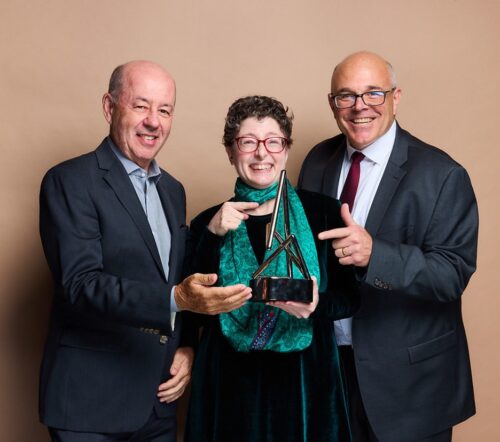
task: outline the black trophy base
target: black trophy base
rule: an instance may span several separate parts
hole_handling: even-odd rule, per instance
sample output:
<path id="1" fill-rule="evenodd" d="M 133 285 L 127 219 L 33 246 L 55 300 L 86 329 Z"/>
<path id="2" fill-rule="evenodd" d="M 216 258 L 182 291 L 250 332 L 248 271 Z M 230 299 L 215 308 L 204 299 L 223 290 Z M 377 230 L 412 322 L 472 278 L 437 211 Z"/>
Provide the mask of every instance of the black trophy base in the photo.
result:
<path id="1" fill-rule="evenodd" d="M 263 302 L 276 301 L 291 301 L 307 303 L 311 303 L 313 298 L 313 281 L 309 279 L 295 279 L 284 277 L 261 277 L 250 280 L 250 286 L 252 289 L 252 296 L 251 301 Z"/>

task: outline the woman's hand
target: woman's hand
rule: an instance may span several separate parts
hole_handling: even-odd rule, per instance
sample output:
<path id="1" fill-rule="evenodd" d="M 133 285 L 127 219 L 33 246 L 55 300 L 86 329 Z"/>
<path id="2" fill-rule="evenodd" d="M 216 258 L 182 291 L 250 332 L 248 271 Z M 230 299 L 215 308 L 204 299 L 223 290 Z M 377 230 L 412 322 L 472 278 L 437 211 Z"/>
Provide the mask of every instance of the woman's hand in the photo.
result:
<path id="1" fill-rule="evenodd" d="M 224 236 L 230 230 L 236 230 L 242 221 L 248 219 L 248 214 L 246 214 L 245 210 L 250 210 L 259 207 L 259 204 L 255 202 L 225 202 L 211 220 L 207 227 L 209 231 L 219 236 Z"/>
<path id="2" fill-rule="evenodd" d="M 313 299 L 311 303 L 306 303 L 291 301 L 279 301 L 269 302 L 268 305 L 273 306 L 279 308 L 283 310 L 289 314 L 298 318 L 308 318 L 315 310 L 317 306 L 319 299 L 317 280 L 315 276 L 310 277 L 313 281 Z"/>

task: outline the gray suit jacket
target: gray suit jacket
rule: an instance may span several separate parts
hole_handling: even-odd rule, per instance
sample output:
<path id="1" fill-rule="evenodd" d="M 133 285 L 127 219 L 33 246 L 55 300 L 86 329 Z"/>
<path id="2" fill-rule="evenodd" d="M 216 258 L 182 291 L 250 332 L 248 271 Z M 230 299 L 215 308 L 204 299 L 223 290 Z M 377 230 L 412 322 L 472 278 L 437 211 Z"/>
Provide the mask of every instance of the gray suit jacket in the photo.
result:
<path id="1" fill-rule="evenodd" d="M 48 426 L 76 431 L 110 433 L 134 431 L 145 423 L 155 407 L 159 416 L 175 415 L 175 404 L 161 405 L 156 396 L 158 386 L 169 377 L 169 369 L 179 338 L 179 323 L 172 332 L 170 321 L 170 293 L 173 285 L 180 282 L 187 229 L 185 223 L 185 194 L 182 185 L 163 170 L 157 188 L 172 235 L 168 276 L 164 274 L 159 254 L 146 216 L 127 173 L 110 148 L 106 138 L 95 151 L 67 161 L 51 169 L 43 179 L 40 196 L 40 232 L 45 254 L 54 279 L 54 298 L 40 381 L 40 419 Z"/>
<path id="2" fill-rule="evenodd" d="M 394 147 L 368 216 L 365 227 L 373 238 L 372 256 L 367 269 L 360 277 L 361 306 L 353 318 L 353 346 L 360 389 L 368 417 L 375 433 L 381 442 L 405 442 L 434 434 L 470 417 L 475 411 L 469 356 L 461 312 L 461 297 L 476 266 L 478 223 L 477 204 L 467 172 L 444 152 L 419 140 L 398 126 Z M 346 144 L 344 135 L 339 135 L 315 146 L 304 161 L 299 180 L 299 187 L 335 197 Z"/>

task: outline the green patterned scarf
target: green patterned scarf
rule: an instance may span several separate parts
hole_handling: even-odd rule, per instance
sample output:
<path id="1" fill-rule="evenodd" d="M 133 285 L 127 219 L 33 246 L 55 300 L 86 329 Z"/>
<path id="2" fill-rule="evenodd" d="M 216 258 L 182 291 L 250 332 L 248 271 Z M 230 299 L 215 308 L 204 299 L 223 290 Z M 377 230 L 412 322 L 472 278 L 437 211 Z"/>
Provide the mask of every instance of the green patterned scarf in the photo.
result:
<path id="1" fill-rule="evenodd" d="M 240 308 L 229 313 L 220 314 L 219 318 L 222 332 L 236 351 L 247 352 L 252 349 L 252 343 L 259 330 L 259 317 L 265 313 L 278 316 L 271 336 L 262 349 L 280 352 L 300 351 L 308 347 L 312 339 L 312 319 L 299 319 L 277 308 L 258 302 L 249 302 Z M 249 239 L 244 221 L 236 230 L 231 230 L 226 234 L 221 250 L 221 256 L 219 268 L 219 283 L 224 286 L 242 283 L 248 286 L 254 272 L 259 266 Z M 290 231 L 296 236 L 311 275 L 317 276 L 319 286 L 319 264 L 313 236 L 299 198 L 287 179 L 289 207 Z M 261 204 L 276 196 L 278 183 L 262 190 L 251 188 L 238 177 L 235 187 L 235 201 L 253 201 Z M 283 250 L 271 263 L 261 276 L 287 276 L 286 254 Z M 281 203 L 276 226 L 277 231 L 284 237 L 283 207 Z M 293 278 L 303 278 L 301 271 L 293 265 Z M 266 251 L 265 259 L 278 247 L 278 241 L 274 239 L 271 251 Z"/>

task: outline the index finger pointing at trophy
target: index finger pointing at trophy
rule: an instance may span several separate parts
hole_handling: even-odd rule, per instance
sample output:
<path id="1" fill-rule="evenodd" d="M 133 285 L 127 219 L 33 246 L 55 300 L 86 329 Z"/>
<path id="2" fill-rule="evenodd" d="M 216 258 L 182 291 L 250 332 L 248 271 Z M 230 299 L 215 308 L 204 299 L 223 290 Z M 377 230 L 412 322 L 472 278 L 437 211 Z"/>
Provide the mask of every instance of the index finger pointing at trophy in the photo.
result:
<path id="1" fill-rule="evenodd" d="M 227 204 L 229 205 L 235 209 L 239 212 L 246 214 L 246 211 L 255 209 L 259 207 L 259 203 L 255 202 L 228 202 Z"/>
<path id="2" fill-rule="evenodd" d="M 248 216 L 245 212 L 247 210 L 251 210 L 256 208 L 260 205 L 255 202 L 235 202 L 229 201 L 224 203 L 213 217 L 207 227 L 209 231 L 219 236 L 224 236 L 230 230 L 236 230 L 243 220 L 247 220 Z"/>

